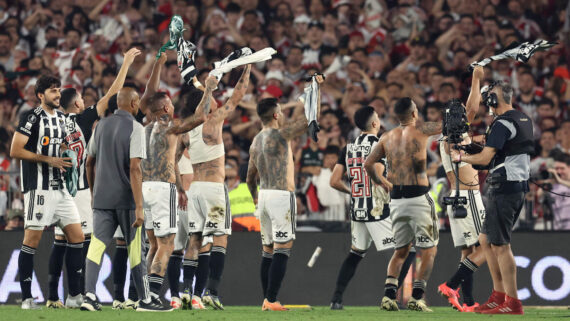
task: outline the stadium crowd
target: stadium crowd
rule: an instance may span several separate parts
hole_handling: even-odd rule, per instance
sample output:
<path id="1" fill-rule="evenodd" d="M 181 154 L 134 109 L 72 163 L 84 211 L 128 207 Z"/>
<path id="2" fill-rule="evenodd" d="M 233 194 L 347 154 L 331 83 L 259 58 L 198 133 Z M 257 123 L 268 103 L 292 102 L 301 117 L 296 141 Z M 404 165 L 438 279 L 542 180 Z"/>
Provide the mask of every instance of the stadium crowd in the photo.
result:
<path id="1" fill-rule="evenodd" d="M 362 105 L 372 106 L 381 117 L 383 132 L 398 125 L 393 109 L 398 98 L 411 96 L 426 120 L 440 121 L 444 104 L 452 98 L 467 99 L 470 82 L 469 63 L 492 55 L 514 42 L 534 41 L 539 38 L 560 42 L 552 50 L 536 53 L 526 65 L 510 60 L 495 61 L 485 70 L 486 83 L 502 79 L 515 87 L 514 105 L 533 119 L 537 150 L 531 164 L 531 175 L 541 181 L 528 195 L 521 227 L 532 229 L 570 229 L 570 199 L 544 192 L 551 187 L 560 194 L 570 194 L 570 188 L 561 183 L 570 180 L 570 79 L 570 15 L 567 1 L 477 0 L 332 0 L 202 0 L 118 0 L 114 1 L 62 0 L 0 0 L 0 230 L 23 229 L 23 198 L 19 190 L 19 162 L 9 158 L 10 143 L 20 115 L 40 104 L 33 89 L 39 75 L 55 75 L 61 79 L 63 87 L 73 87 L 82 93 L 86 106 L 95 104 L 110 87 L 122 62 L 124 52 L 134 47 L 142 51 L 130 68 L 126 83 L 143 91 L 160 45 L 168 41 L 168 24 L 173 14 L 181 15 L 185 23 L 184 37 L 199 46 L 196 61 L 199 80 L 203 83 L 213 63 L 245 45 L 256 51 L 271 46 L 279 52 L 271 61 L 254 64 L 249 89 L 237 111 L 225 123 L 223 137 L 226 154 L 226 167 L 232 187 L 245 182 L 249 145 L 262 126 L 254 107 L 261 98 L 276 97 L 286 107 L 292 107 L 303 90 L 305 78 L 317 71 L 327 75 L 322 90 L 321 130 L 316 143 L 304 136 L 293 143 L 298 197 L 298 221 L 349 221 L 346 208 L 349 199 L 329 186 L 329 180 L 339 152 L 349 139 L 356 137 L 359 132 L 354 123 L 354 113 Z M 169 94 L 179 112 L 184 107 L 188 89 L 182 83 L 174 51 L 167 51 L 168 60 L 161 75 L 160 90 Z M 428 152 L 428 171 L 435 198 L 441 198 L 449 189 L 437 150 L 438 142 L 435 136 Z M 224 75 L 215 94 L 219 102 L 228 98 L 240 75 L 240 70 Z M 473 135 L 483 135 L 493 119 L 483 105 L 471 127 Z M 443 224 L 445 207 L 440 205 L 440 216 Z"/>

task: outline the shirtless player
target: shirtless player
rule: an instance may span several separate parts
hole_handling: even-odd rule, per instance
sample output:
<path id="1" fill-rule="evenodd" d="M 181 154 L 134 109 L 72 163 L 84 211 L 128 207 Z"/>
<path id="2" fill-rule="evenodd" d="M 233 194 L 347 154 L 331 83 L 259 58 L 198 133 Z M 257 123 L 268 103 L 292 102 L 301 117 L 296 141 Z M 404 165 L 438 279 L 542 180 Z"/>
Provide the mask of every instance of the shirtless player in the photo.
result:
<path id="1" fill-rule="evenodd" d="M 149 273 L 148 278 L 150 290 L 153 296 L 158 296 L 170 256 L 172 252 L 174 238 L 177 231 L 177 214 L 178 202 L 182 208 L 186 206 L 187 198 L 181 183 L 178 168 L 178 159 L 175 159 L 178 135 L 185 133 L 202 124 L 210 110 L 211 104 L 211 93 L 217 85 L 216 77 L 209 77 L 206 84 L 206 93 L 197 108 L 196 113 L 180 122 L 173 121 L 174 107 L 166 93 L 149 91 L 148 85 L 142 100 L 143 111 L 151 115 L 152 120 L 145 128 L 148 156 L 141 164 L 143 179 L 142 189 L 144 202 L 145 226 L 149 238 L 150 248 L 148 256 L 149 266 Z M 160 59 L 165 59 L 163 55 Z"/>
<path id="2" fill-rule="evenodd" d="M 247 176 L 247 185 L 260 213 L 261 235 L 263 250 L 263 255 L 261 267 L 261 276 L 264 298 L 262 310 L 282 311 L 286 310 L 277 300 L 277 295 L 285 274 L 287 263 L 295 237 L 296 221 L 296 206 L 293 156 L 291 150 L 290 141 L 306 132 L 308 126 L 308 122 L 303 113 L 303 108 L 296 109 L 291 120 L 285 124 L 281 107 L 275 98 L 268 98 L 260 101 L 257 107 L 257 112 L 263 124 L 263 130 L 255 136 L 250 148 L 250 157 Z M 258 196 L 257 183 L 257 177 L 258 173 L 260 178 L 260 190 Z M 320 91 L 318 97 L 317 116 L 320 112 Z M 316 76 L 319 84 L 323 82 L 322 76 Z"/>
<path id="3" fill-rule="evenodd" d="M 408 309 L 419 311 L 431 312 L 422 297 L 428 280 L 431 273 L 439 239 L 439 234 L 434 203 L 429 193 L 429 183 L 426 172 L 426 164 L 427 154 L 426 147 L 428 137 L 442 132 L 441 123 L 428 122 L 421 124 L 417 123 L 419 113 L 415 104 L 410 98 L 402 98 L 395 104 L 395 112 L 400 122 L 400 126 L 382 135 L 376 146 L 366 160 L 365 165 L 366 172 L 376 184 L 382 185 L 382 181 L 375 168 L 375 163 L 386 156 L 387 161 L 388 179 L 393 185 L 391 196 L 390 209 L 396 249 L 388 266 L 387 277 L 385 285 L 385 295 L 382 300 L 381 305 L 382 310 L 399 311 L 396 299 L 396 293 L 398 285 L 398 275 L 412 245 L 421 250 L 421 261 L 419 265 L 417 277 L 414 281 L 412 296 L 408 302 Z"/>
<path id="4" fill-rule="evenodd" d="M 188 256 L 198 261 L 198 273 L 201 269 L 211 267 L 206 291 L 203 297 L 204 303 L 218 310 L 223 310 L 223 306 L 218 297 L 218 287 L 223 271 L 228 237 L 231 233 L 231 215 L 225 182 L 225 154 L 222 137 L 223 121 L 233 112 L 245 94 L 249 81 L 251 66 L 247 65 L 244 69 L 231 97 L 224 106 L 212 111 L 203 125 L 198 126 L 189 133 L 189 151 L 194 173 L 194 178 L 189 191 L 190 196 L 187 207 L 189 230 L 191 234 L 190 245 L 191 252 Z M 203 285 L 199 285 L 197 280 L 191 303 L 193 308 L 204 308 L 202 298 Z M 209 96 L 197 90 L 194 94 L 190 95 L 188 108 L 194 107 L 199 97 L 203 101 L 203 96 Z M 202 240 L 208 236 L 213 236 L 213 242 L 202 248 Z M 209 101 L 214 107 L 216 103 L 214 99 L 210 97 Z M 198 259 L 199 252 L 203 253 L 202 260 Z M 193 276 L 185 274 L 184 278 L 192 278 Z"/>

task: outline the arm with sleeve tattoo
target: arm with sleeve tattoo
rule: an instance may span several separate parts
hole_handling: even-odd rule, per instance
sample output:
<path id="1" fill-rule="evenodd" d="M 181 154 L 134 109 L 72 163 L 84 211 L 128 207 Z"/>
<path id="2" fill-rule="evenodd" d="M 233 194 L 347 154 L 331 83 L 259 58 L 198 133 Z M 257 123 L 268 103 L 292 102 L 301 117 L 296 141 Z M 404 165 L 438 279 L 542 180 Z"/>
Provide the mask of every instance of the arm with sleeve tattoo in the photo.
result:
<path id="1" fill-rule="evenodd" d="M 216 85 L 215 77 L 211 76 L 207 81 L 205 90 L 202 98 L 194 114 L 186 118 L 180 123 L 169 128 L 167 134 L 173 134 L 178 135 L 189 131 L 200 125 L 206 121 L 211 108 L 212 97 L 212 93 Z M 212 78 L 215 81 L 211 81 Z"/>
<path id="2" fill-rule="evenodd" d="M 245 94 L 247 90 L 249 83 L 251 69 L 251 65 L 247 65 L 244 69 L 240 78 L 234 88 L 232 95 L 229 99 L 224 106 L 216 110 L 214 114 L 214 118 L 218 121 L 222 121 L 232 112 L 233 112 L 240 102 Z"/>
<path id="3" fill-rule="evenodd" d="M 249 159 L 247 175 L 246 182 L 255 204 L 257 205 L 258 198 L 257 181 L 258 171 L 255 165 L 255 152 L 254 145 L 253 143 L 250 149 L 250 159 Z"/>
<path id="4" fill-rule="evenodd" d="M 385 157 L 385 152 L 383 144 L 383 135 L 379 141 L 374 148 L 371 153 L 367 158 L 365 162 L 365 169 L 368 175 L 372 180 L 372 181 L 378 185 L 384 185 L 384 183 L 376 168 L 376 163 L 381 159 Z"/>

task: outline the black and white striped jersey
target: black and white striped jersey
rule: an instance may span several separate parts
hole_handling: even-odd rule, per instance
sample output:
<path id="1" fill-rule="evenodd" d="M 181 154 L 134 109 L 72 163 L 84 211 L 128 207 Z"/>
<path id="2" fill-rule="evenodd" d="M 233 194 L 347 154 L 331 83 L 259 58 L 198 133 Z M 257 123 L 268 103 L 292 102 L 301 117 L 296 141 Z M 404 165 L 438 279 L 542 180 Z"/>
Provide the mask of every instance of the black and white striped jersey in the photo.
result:
<path id="1" fill-rule="evenodd" d="M 38 154 L 54 157 L 61 157 L 61 152 L 60 147 L 67 135 L 65 123 L 66 119 L 65 115 L 59 110 L 54 110 L 51 116 L 39 106 L 34 109 L 23 113 L 16 131 L 30 138 L 24 148 L 29 151 Z M 51 186 L 59 185 L 62 180 L 61 172 L 58 168 L 54 168 L 43 162 L 39 163 L 21 160 L 20 168 L 21 184 L 21 189 L 23 193 L 31 190 L 49 190 Z"/>
<path id="2" fill-rule="evenodd" d="M 67 145 L 76 152 L 77 156 L 78 172 L 78 190 L 89 189 L 86 172 L 86 167 L 85 165 L 87 156 L 86 149 L 92 134 L 94 124 L 99 118 L 95 105 L 86 108 L 81 114 L 67 114 L 66 125 L 66 129 L 68 134 L 65 138 Z"/>
<path id="3" fill-rule="evenodd" d="M 377 221 L 381 220 L 380 216 L 372 216 L 371 212 L 374 207 L 374 202 L 372 192 L 372 182 L 365 169 L 364 164 L 368 156 L 372 151 L 379 139 L 376 135 L 362 134 L 351 142 L 342 150 L 337 163 L 341 165 L 345 166 L 351 189 L 351 200 L 350 205 L 351 219 L 354 221 L 364 222 Z"/>

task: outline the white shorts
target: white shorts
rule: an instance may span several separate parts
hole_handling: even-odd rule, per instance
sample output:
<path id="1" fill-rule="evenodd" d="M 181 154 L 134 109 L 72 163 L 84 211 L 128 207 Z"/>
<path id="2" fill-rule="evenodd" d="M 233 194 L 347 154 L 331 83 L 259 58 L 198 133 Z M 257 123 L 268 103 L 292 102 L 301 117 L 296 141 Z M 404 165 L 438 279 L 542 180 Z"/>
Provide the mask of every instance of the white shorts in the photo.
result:
<path id="1" fill-rule="evenodd" d="M 467 210 L 467 217 L 458 219 L 453 218 L 453 214 L 451 205 L 447 206 L 447 211 L 449 218 L 450 225 L 453 241 L 455 247 L 461 247 L 465 246 L 470 247 L 478 242 L 478 236 L 481 231 L 483 222 L 485 215 L 485 210 L 481 194 L 479 190 L 460 190 L 460 196 L 467 198 L 467 205 L 465 206 Z M 451 196 L 455 196 L 455 192 L 452 192 Z"/>
<path id="2" fill-rule="evenodd" d="M 394 248 L 395 241 L 392 230 L 392 223 L 390 217 L 383 220 L 368 222 L 351 221 L 351 225 L 352 247 L 364 252 L 368 249 L 373 241 L 378 252 L 381 251 Z"/>
<path id="3" fill-rule="evenodd" d="M 72 197 L 66 189 L 59 190 L 31 190 L 24 193 L 25 215 L 25 229 L 36 230 L 42 230 L 47 226 L 56 225 L 63 229 L 66 226 L 70 224 L 81 224 L 81 219 Z"/>
<path id="4" fill-rule="evenodd" d="M 411 243 L 415 240 L 415 246 L 418 248 L 429 248 L 437 246 L 439 240 L 438 219 L 435 210 L 434 202 L 429 193 L 419 196 L 410 198 L 392 199 L 390 203 L 390 216 L 392 220 L 392 228 L 394 235 L 396 249 L 401 248 Z"/>
<path id="5" fill-rule="evenodd" d="M 231 214 L 228 194 L 227 189 L 223 183 L 207 182 L 192 182 L 189 191 L 188 204 L 187 208 L 188 214 L 188 224 L 190 233 L 201 233 L 205 236 L 212 235 L 218 236 L 225 235 L 231 235 Z"/>
<path id="6" fill-rule="evenodd" d="M 263 245 L 270 245 L 274 243 L 286 243 L 295 239 L 296 223 L 296 198 L 293 192 L 281 190 L 272 190 L 264 189 L 259 191 L 258 202 L 258 211 L 260 219 L 261 239 Z"/>
<path id="7" fill-rule="evenodd" d="M 176 234 L 178 230 L 177 226 L 178 216 L 177 210 L 178 199 L 177 190 L 175 184 L 164 182 L 151 181 L 142 183 L 143 201 L 143 206 L 145 218 L 145 229 L 150 230 L 154 230 L 154 235 L 158 237 L 163 237 L 172 234 Z"/>
<path id="8" fill-rule="evenodd" d="M 79 190 L 73 199 L 79 213 L 81 221 L 82 232 L 86 235 L 92 234 L 93 230 L 93 210 L 91 206 L 91 193 L 89 189 L 85 189 L 83 190 Z M 57 225 L 54 230 L 56 235 L 64 235 L 63 231 Z"/>

